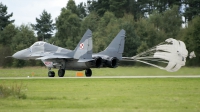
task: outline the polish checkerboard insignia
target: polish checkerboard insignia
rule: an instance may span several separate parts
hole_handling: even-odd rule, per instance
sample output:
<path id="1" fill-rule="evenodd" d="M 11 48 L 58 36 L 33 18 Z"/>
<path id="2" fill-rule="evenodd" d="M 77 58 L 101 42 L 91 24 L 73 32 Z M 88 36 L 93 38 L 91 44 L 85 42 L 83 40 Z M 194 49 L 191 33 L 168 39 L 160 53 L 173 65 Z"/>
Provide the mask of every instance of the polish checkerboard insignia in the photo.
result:
<path id="1" fill-rule="evenodd" d="M 84 48 L 84 44 L 82 42 L 80 45 L 80 49 L 83 49 Z"/>

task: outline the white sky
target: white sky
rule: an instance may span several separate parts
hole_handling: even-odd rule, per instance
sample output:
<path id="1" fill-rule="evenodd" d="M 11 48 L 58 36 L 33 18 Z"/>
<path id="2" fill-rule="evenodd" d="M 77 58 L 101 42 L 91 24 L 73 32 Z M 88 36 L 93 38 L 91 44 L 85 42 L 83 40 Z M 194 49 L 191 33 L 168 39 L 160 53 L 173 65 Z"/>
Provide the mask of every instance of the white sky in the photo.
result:
<path id="1" fill-rule="evenodd" d="M 36 22 L 36 16 L 38 19 L 44 9 L 49 13 L 51 14 L 52 18 L 54 21 L 55 23 L 55 18 L 59 16 L 61 11 L 61 8 L 65 7 L 68 1 L 69 0 L 1 0 L 0 2 L 1 2 L 8 7 L 7 11 L 9 15 L 12 11 L 13 13 L 13 15 L 11 19 L 9 20 L 15 20 L 14 24 L 18 26 L 20 26 L 22 24 L 26 24 L 31 23 L 35 24 Z M 87 2 L 87 0 L 74 0 L 76 4 L 77 5 L 82 2 Z"/>

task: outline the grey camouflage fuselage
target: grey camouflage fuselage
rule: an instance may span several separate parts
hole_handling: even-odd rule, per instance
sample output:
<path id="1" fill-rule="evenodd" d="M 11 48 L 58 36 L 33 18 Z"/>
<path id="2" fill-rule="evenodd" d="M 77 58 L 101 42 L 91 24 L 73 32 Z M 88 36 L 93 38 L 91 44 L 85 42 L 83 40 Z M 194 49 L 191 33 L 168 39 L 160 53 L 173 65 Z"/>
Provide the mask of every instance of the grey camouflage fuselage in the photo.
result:
<path id="1" fill-rule="evenodd" d="M 55 68 L 67 70 L 83 70 L 91 68 L 105 67 L 109 67 L 113 68 L 117 67 L 118 63 L 118 61 L 122 59 L 122 54 L 124 50 L 125 35 L 125 31 L 121 30 L 118 34 L 104 51 L 97 53 L 93 54 L 92 47 L 93 49 L 92 42 L 92 34 L 91 30 L 88 29 L 74 50 L 71 50 L 59 47 L 42 41 L 39 41 L 35 43 L 30 47 L 26 49 L 19 51 L 12 56 L 13 57 L 19 59 L 27 60 L 31 59 L 42 60 L 43 63 L 49 68 Z"/>

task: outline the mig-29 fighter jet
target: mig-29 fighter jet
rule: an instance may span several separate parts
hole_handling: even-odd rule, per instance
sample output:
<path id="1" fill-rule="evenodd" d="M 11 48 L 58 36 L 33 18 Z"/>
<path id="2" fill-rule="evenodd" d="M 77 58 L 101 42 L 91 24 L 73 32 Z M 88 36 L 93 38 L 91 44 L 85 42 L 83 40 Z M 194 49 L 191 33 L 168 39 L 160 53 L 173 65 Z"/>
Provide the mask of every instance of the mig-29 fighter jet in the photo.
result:
<path id="1" fill-rule="evenodd" d="M 109 67 L 113 68 L 117 67 L 118 61 L 122 59 L 122 54 L 124 50 L 124 45 L 125 31 L 121 30 L 117 36 L 113 40 L 105 50 L 101 52 L 93 54 L 92 47 L 92 34 L 91 30 L 88 29 L 74 50 L 71 50 L 59 47 L 42 41 L 35 42 L 32 46 L 26 49 L 16 52 L 12 57 L 16 58 L 17 59 L 27 60 L 32 59 L 40 60 L 47 66 L 49 70 L 48 75 L 49 77 L 53 77 L 55 76 L 55 72 L 50 70 L 52 69 L 50 68 L 58 68 L 58 75 L 59 77 L 63 77 L 65 73 L 65 70 L 85 70 L 85 74 L 88 78 L 89 77 L 93 74 L 90 68 Z"/>

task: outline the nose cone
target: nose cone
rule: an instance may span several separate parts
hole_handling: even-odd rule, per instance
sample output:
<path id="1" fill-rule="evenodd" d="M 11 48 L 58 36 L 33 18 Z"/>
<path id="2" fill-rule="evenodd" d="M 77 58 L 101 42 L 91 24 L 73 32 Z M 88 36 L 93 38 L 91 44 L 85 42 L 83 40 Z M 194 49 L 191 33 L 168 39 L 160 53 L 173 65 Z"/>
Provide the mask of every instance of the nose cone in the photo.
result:
<path id="1" fill-rule="evenodd" d="M 16 52 L 16 53 L 12 55 L 12 57 L 17 59 L 21 59 L 21 53 L 20 52 Z"/>
<path id="2" fill-rule="evenodd" d="M 30 51 L 29 51 L 26 49 L 19 51 L 12 55 L 12 57 L 18 59 L 27 60 L 29 55 L 30 55 Z"/>

